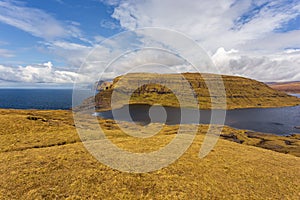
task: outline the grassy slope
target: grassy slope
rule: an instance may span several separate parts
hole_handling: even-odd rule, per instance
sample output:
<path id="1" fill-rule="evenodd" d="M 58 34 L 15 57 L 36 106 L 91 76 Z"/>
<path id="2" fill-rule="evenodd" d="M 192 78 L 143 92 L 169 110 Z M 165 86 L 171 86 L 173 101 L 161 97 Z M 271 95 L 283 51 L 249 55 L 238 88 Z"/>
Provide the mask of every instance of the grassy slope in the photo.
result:
<path id="1" fill-rule="evenodd" d="M 197 73 L 187 73 L 182 74 L 192 87 L 200 105 L 200 108 L 205 109 L 211 108 L 211 97 L 214 98 L 217 103 L 217 108 L 228 109 L 260 107 L 276 107 L 300 105 L 300 100 L 295 97 L 291 97 L 283 92 L 277 91 L 260 82 L 242 77 L 230 76 L 222 76 L 223 81 L 226 92 L 227 107 L 224 107 L 221 103 L 220 98 L 220 94 L 214 91 L 210 94 L 208 90 L 207 84 L 212 85 L 215 87 L 220 87 L 220 81 L 216 81 L 218 76 L 211 74 L 202 74 L 202 76 Z M 191 102 L 194 97 L 186 93 L 189 84 L 184 84 L 181 80 L 181 75 L 175 74 L 164 75 L 158 74 L 129 74 L 115 78 L 112 86 L 109 90 L 99 93 L 96 97 L 96 104 L 100 109 L 105 110 L 110 109 L 111 94 L 114 90 L 115 99 L 120 108 L 122 105 L 127 104 L 126 97 L 131 96 L 130 101 L 131 104 L 159 104 L 167 106 L 179 106 L 177 99 L 173 92 L 177 92 L 184 98 L 188 105 L 180 105 L 189 107 Z M 129 86 L 134 86 L 137 90 L 131 95 L 128 90 Z M 173 88 L 172 91 L 162 85 L 167 83 L 171 84 Z M 160 84 L 151 84 L 152 80 L 158 81 Z M 205 83 L 203 76 L 207 77 Z"/>
<path id="2" fill-rule="evenodd" d="M 243 145 L 220 139 L 212 152 L 202 160 L 197 157 L 207 126 L 201 126 L 193 144 L 181 158 L 168 167 L 155 172 L 143 174 L 132 174 L 119 172 L 97 162 L 86 150 L 80 142 L 73 124 L 70 111 L 54 111 L 0 110 L 0 199 L 14 199 L 93 198 L 101 199 L 105 198 L 118 199 L 146 198 L 159 199 L 197 199 L 201 198 L 228 199 L 297 199 L 300 195 L 300 158 L 292 155 L 280 153 L 248 145 L 259 144 L 263 136 L 247 137 L 244 130 L 235 130 L 228 127 L 224 129 L 223 134 L 234 134 L 241 140 L 245 140 Z M 168 143 L 175 135 L 177 126 L 166 126 L 161 133 L 149 139 L 144 140 L 131 138 L 122 133 L 114 122 L 110 120 L 100 120 L 101 126 L 107 129 L 106 134 L 115 144 L 125 149 L 136 152 L 152 151 Z M 300 151 L 299 146 L 299 138 L 293 138 L 269 136 L 269 141 L 285 143 L 281 140 L 294 140 L 294 152 Z"/>

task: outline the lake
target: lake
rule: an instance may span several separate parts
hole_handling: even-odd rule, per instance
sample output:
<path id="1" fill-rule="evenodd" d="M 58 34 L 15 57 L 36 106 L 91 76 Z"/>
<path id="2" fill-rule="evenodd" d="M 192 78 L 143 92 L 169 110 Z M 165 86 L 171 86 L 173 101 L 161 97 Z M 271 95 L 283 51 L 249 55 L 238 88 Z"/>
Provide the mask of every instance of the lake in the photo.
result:
<path id="1" fill-rule="evenodd" d="M 261 108 L 249 109 L 240 109 L 227 111 L 225 124 L 232 127 L 240 129 L 245 129 L 267 133 L 273 133 L 283 135 L 294 133 L 300 133 L 300 129 L 294 129 L 295 126 L 300 126 L 300 106 L 295 107 L 273 108 L 259 109 Z M 72 108 L 72 89 L 0 89 L 0 108 L 27 109 L 48 109 L 52 110 L 61 109 L 68 109 Z M 200 111 L 193 109 L 183 109 L 183 113 L 185 117 L 181 120 L 181 112 L 179 108 L 167 107 L 165 109 L 166 116 L 162 115 L 161 109 L 151 109 L 151 119 L 149 113 L 150 105 L 130 105 L 129 111 L 133 121 L 144 124 L 147 124 L 151 122 L 159 122 L 173 125 L 171 124 L 187 123 L 185 124 L 199 123 L 189 116 L 194 116 L 195 113 Z M 79 105 L 86 97 L 94 95 L 92 90 L 84 90 L 80 91 L 76 90 L 77 95 L 75 105 Z M 200 113 L 200 123 L 208 124 L 210 119 L 210 110 L 201 110 Z M 126 107 L 116 110 L 118 120 L 131 121 L 125 114 Z M 101 113 L 97 113 L 98 116 L 113 119 L 112 112 L 110 111 Z M 300 94 L 294 95 L 300 97 Z"/>
<path id="2" fill-rule="evenodd" d="M 300 106 L 296 106 L 294 107 L 268 108 L 262 108 L 240 109 L 226 111 L 226 116 L 225 125 L 227 125 L 239 129 L 244 129 L 266 133 L 271 133 L 279 135 L 288 135 L 294 133 L 300 133 L 300 129 L 296 129 L 295 127 L 300 125 Z M 209 124 L 211 115 L 211 111 L 209 110 L 183 109 L 172 107 L 166 107 L 143 105 L 127 105 L 121 108 L 113 111 L 99 112 L 94 114 L 102 118 L 126 121 L 133 121 L 141 124 L 146 125 L 152 122 L 159 123 L 164 123 L 170 125 L 181 124 Z M 195 116 L 195 112 L 200 112 L 200 121 L 195 120 L 192 116 Z M 184 117 L 181 119 L 182 111 Z M 130 115 L 127 115 L 128 111 Z"/>
<path id="3" fill-rule="evenodd" d="M 289 95 L 295 96 L 299 98 L 300 98 L 300 94 L 291 94 Z"/>

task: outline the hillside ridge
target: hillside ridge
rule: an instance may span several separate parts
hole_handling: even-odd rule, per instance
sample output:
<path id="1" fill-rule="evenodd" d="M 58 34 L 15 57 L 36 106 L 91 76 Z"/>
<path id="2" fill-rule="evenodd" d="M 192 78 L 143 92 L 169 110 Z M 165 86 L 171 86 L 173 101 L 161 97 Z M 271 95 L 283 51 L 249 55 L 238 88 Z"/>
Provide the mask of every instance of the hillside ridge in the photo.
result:
<path id="1" fill-rule="evenodd" d="M 198 100 L 200 109 L 211 109 L 211 98 L 213 98 L 217 106 L 213 108 L 224 109 L 251 108 L 256 108 L 279 107 L 300 105 L 300 99 L 289 95 L 283 92 L 275 90 L 267 85 L 261 82 L 255 80 L 242 77 L 222 75 L 193 73 L 173 74 L 136 73 L 117 76 L 113 81 L 112 85 L 107 89 L 98 93 L 95 97 L 95 105 L 98 110 L 111 110 L 111 96 L 114 91 L 115 102 L 114 109 L 116 105 L 120 107 L 126 104 L 150 104 L 148 105 L 159 104 L 165 106 L 180 107 L 178 106 L 189 107 L 194 98 Z M 218 87 L 221 85 L 220 76 L 223 82 L 226 95 L 226 108 L 222 101 L 222 94 L 220 94 L 216 91 L 209 91 L 207 85 L 215 85 Z M 178 99 L 174 93 L 182 95 L 184 99 L 185 105 L 179 105 Z M 186 93 L 188 86 L 192 88 L 194 92 L 194 97 Z M 188 85 L 179 79 L 183 76 L 189 83 Z M 136 89 L 133 93 L 129 90 L 130 86 L 134 86 Z M 172 86 L 172 90 L 164 86 L 167 84 Z M 128 97 L 131 100 L 128 102 Z"/>

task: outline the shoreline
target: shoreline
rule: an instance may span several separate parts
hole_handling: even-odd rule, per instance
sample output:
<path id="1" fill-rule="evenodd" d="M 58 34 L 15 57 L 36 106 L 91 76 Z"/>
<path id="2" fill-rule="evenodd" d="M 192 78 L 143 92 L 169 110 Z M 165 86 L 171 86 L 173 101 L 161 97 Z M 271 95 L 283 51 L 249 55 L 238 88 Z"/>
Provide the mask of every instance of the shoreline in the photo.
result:
<path id="1" fill-rule="evenodd" d="M 227 111 L 233 110 L 252 109 L 267 109 L 278 108 L 295 107 L 300 106 L 300 104 L 295 105 L 277 106 L 257 106 L 243 107 L 229 108 L 225 109 Z M 38 110 L 45 111 L 61 111 L 59 110 L 68 111 L 73 111 L 73 108 L 63 109 L 44 109 L 26 108 L 6 108 L 0 107 L 0 110 L 33 110 L 40 111 Z M 110 111 L 113 109 L 107 108 L 102 109 L 96 108 L 95 107 L 95 111 L 98 112 L 103 112 Z M 173 106 L 163 106 L 166 107 L 175 108 L 179 108 L 181 107 Z M 213 109 L 207 108 L 202 108 L 198 110 L 211 110 Z M 197 108 L 189 107 L 183 107 L 181 108 L 190 109 L 195 109 Z M 123 105 L 115 108 L 115 109 L 119 109 L 127 105 Z M 129 104 L 132 105 L 148 105 L 150 104 Z M 215 109 L 213 110 L 222 110 L 224 109 L 217 109 L 219 108 Z M 152 106 L 157 106 L 155 105 L 150 105 Z M 300 93 L 299 94 L 300 96 Z"/>
<path id="2" fill-rule="evenodd" d="M 239 107 L 223 109 L 213 109 L 216 110 L 227 110 L 225 111 L 244 109 L 267 109 L 278 108 L 295 107 L 300 106 L 300 102 L 299 104 L 293 105 L 269 106 L 261 106 Z M 102 112 L 111 111 L 112 109 L 110 108 L 95 108 L 95 111 L 98 112 Z M 193 109 L 197 109 L 196 108 L 192 107 L 187 107 L 169 106 L 165 106 L 163 107 L 178 108 Z M 128 105 L 144 105 L 156 106 L 155 104 L 153 105 L 149 104 L 145 104 L 133 103 Z M 125 105 L 117 106 L 113 109 L 120 109 L 125 106 L 126 106 L 129 104 Z M 200 108 L 202 109 L 197 108 L 200 110 L 213 110 L 209 108 Z"/>
<path id="3" fill-rule="evenodd" d="M 282 153 L 289 154 L 300 157 L 300 134 L 291 134 L 286 136 L 269 133 L 265 133 L 242 129 L 238 129 L 225 125 L 224 124 L 222 132 L 220 136 L 223 139 L 238 143 L 244 145 L 250 146 L 254 146 Z M 17 118 L 22 117 L 21 123 L 30 123 L 31 125 L 35 124 L 44 127 L 43 129 L 47 129 L 54 126 L 58 126 L 55 130 L 54 134 L 60 134 L 65 129 L 65 125 L 71 132 L 73 140 L 82 142 L 78 137 L 75 124 L 74 125 L 73 114 L 75 113 L 70 110 L 29 110 L 7 109 L 0 109 L 0 119 L 7 116 L 14 118 L 15 115 Z M 111 126 L 116 126 L 114 120 L 98 118 L 100 125 L 107 124 L 103 126 L 110 130 L 116 130 L 117 132 L 111 132 L 112 136 L 118 132 L 116 127 L 112 128 Z M 196 126 L 201 127 L 198 134 L 205 134 L 201 129 L 205 129 L 210 125 L 204 124 L 200 124 Z M 32 131 L 32 138 L 35 140 L 41 137 L 38 132 Z M 170 127 L 172 129 L 179 125 L 166 125 L 166 127 Z M 67 141 L 71 138 L 62 138 L 62 141 L 57 143 L 64 143 L 65 139 Z M 124 121 L 120 123 L 123 123 L 130 127 L 130 122 L 124 122 Z M 11 121 L 7 121 L 7 123 L 14 124 L 19 122 Z M 183 124 L 183 126 L 191 126 L 187 124 Z M 57 141 L 54 137 L 52 140 Z M 23 127 L 27 127 L 24 124 Z M 51 134 L 49 137 L 53 137 Z M 49 144 L 43 144 L 47 146 Z M 19 130 L 15 130 L 18 132 Z M 41 141 L 42 143 L 45 141 Z"/>
<path id="4" fill-rule="evenodd" d="M 55 109 L 51 110 L 47 109 L 30 109 L 32 108 L 27 109 L 23 109 L 7 108 L 0 108 L 0 111 L 10 110 L 19 111 L 42 111 L 49 112 L 62 111 L 66 111 L 72 113 L 72 118 L 73 116 L 73 114 L 77 112 L 71 109 Z M 245 131 L 261 133 L 262 134 L 272 135 L 279 136 L 290 136 L 294 134 L 296 134 L 300 135 L 300 133 L 296 133 L 284 134 L 280 134 L 280 135 L 275 133 L 259 132 L 254 130 L 248 129 L 242 129 L 234 127 L 225 124 L 222 126 L 227 126 L 233 129 Z M 290 106 L 272 107 L 258 107 L 242 108 L 228 109 L 225 111 L 235 110 L 262 109 L 271 109 L 291 107 L 296 107 L 300 106 L 300 105 L 296 105 L 294 106 Z M 92 114 L 100 112 L 104 112 L 111 111 L 110 109 L 108 110 L 98 110 L 96 108 L 94 113 L 90 113 Z M 179 108 L 177 107 L 165 106 L 167 107 L 174 108 Z M 207 124 L 200 124 L 200 123 L 197 125 L 209 125 Z M 200 109 L 203 110 L 212 110 L 210 109 Z M 104 118 L 98 117 L 104 120 L 107 120 Z M 300 126 L 295 126 L 294 128 L 298 129 L 300 128 L 295 128 Z M 123 108 L 121 107 L 119 108 L 114 108 L 117 109 Z M 194 109 L 192 108 L 185 108 L 188 109 Z M 221 110 L 219 109 L 214 109 L 217 110 Z M 139 105 L 141 104 L 137 104 L 135 105 Z M 144 105 L 143 103 L 142 105 Z M 124 122 L 126 122 L 125 120 Z"/>

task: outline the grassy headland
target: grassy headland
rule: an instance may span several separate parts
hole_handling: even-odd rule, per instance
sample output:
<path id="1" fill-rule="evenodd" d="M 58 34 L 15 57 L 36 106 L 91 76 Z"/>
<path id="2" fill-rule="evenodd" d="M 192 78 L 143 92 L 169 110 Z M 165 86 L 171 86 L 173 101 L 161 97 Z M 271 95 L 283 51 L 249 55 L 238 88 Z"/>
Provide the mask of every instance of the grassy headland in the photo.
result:
<path id="1" fill-rule="evenodd" d="M 224 128 L 220 139 L 212 152 L 202 159 L 198 159 L 198 153 L 208 127 L 204 125 L 199 126 L 198 133 L 193 143 L 186 153 L 174 163 L 167 167 L 158 171 L 142 174 L 123 173 L 112 169 L 100 163 L 87 152 L 76 133 L 71 111 L 8 110 L 0 110 L 0 199 L 100 199 L 254 199 L 298 199 L 300 194 L 300 148 L 299 135 L 287 137 L 268 135 L 233 129 L 229 127 Z M 115 122 L 111 120 L 99 119 L 99 123 L 105 131 L 106 136 L 112 140 L 116 145 L 133 152 L 147 152 L 155 150 L 171 141 L 178 130 L 178 126 L 165 126 L 159 134 L 147 139 L 140 139 L 131 137 L 123 133 Z M 77 128 L 89 128 L 88 122 L 86 127 Z M 152 124 L 154 129 L 157 124 Z"/>
<path id="2" fill-rule="evenodd" d="M 209 74 L 190 73 L 178 74 L 162 74 L 140 73 L 128 74 L 115 78 L 110 88 L 96 95 L 95 100 L 91 98 L 90 101 L 86 101 L 86 105 L 96 103 L 96 107 L 100 110 L 107 110 L 111 109 L 110 105 L 112 93 L 114 92 L 117 107 L 127 104 L 158 104 L 168 106 L 178 107 L 179 105 L 178 99 L 175 94 L 180 95 L 184 100 L 185 104 L 179 106 L 188 107 L 193 107 L 191 102 L 196 98 L 199 103 L 199 108 L 204 109 L 211 109 L 211 98 L 213 98 L 215 103 L 215 108 L 223 109 L 254 108 L 279 107 L 300 105 L 300 99 L 290 96 L 283 92 L 278 91 L 271 88 L 265 84 L 254 80 L 241 77 Z M 217 87 L 222 87 L 222 83 L 224 85 L 225 93 L 223 94 L 213 90 L 209 91 L 208 86 Z M 189 95 L 187 92 L 190 87 L 194 90 L 194 96 Z M 131 96 L 129 87 L 133 85 L 136 89 Z M 221 99 L 224 94 L 227 105 L 225 107 Z M 189 84 L 184 84 L 185 82 L 180 80 L 182 76 L 187 80 Z M 165 87 L 166 84 L 171 85 L 172 89 Z M 130 96 L 130 101 L 128 102 L 128 96 Z M 155 84 L 151 83 L 155 80 Z"/>

